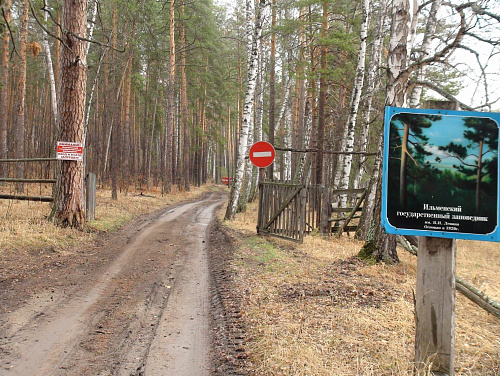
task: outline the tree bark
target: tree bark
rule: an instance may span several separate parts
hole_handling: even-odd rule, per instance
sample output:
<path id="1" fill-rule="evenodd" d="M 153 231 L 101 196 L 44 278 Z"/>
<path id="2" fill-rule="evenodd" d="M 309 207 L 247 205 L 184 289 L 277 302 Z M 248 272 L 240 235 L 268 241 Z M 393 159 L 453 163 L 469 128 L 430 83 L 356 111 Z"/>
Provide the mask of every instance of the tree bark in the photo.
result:
<path id="1" fill-rule="evenodd" d="M 327 50 L 326 44 L 321 47 L 320 67 L 321 65 L 320 86 L 318 109 L 318 125 L 316 139 L 316 148 L 319 150 L 316 154 L 315 177 L 315 183 L 319 185 L 323 184 L 323 156 L 326 114 L 325 111 L 326 104 L 327 84 L 326 76 Z M 321 32 L 323 38 L 326 38 L 328 30 L 328 3 L 323 0 L 323 18 Z"/>
<path id="2" fill-rule="evenodd" d="M 57 104 L 56 85 L 54 72 L 51 53 L 48 38 L 48 34 L 43 30 L 43 46 L 45 54 L 47 69 L 49 75 L 49 79 L 51 98 L 51 105 L 53 116 L 54 124 L 58 124 L 58 109 Z M 46 0 L 44 0 L 44 17 L 46 23 L 48 19 L 48 13 Z"/>
<path id="3" fill-rule="evenodd" d="M 15 141 L 15 156 L 17 159 L 21 159 L 25 157 L 25 126 L 26 104 L 26 69 L 27 47 L 28 19 L 28 0 L 23 0 L 21 18 L 20 44 L 19 55 L 19 75 L 17 85 L 17 94 L 18 98 L 17 107 L 17 115 L 16 126 L 14 135 Z M 25 171 L 25 167 L 24 163 L 17 163 L 16 170 L 16 177 L 20 179 L 24 178 Z M 21 193 L 24 188 L 24 183 L 16 183 L 16 192 Z"/>
<path id="4" fill-rule="evenodd" d="M 63 11 L 63 28 L 66 32 L 63 39 L 66 45 L 61 54 L 61 77 L 60 116 L 59 131 L 61 140 L 72 142 L 83 142 L 85 115 L 85 106 L 87 71 L 86 43 L 80 39 L 86 37 L 87 15 L 87 0 L 65 0 Z M 83 180 L 83 161 L 60 161 L 59 166 L 53 216 L 54 220 L 61 226 L 66 226 L 82 228 L 84 221 Z"/>
<path id="5" fill-rule="evenodd" d="M 270 89 L 269 94 L 269 143 L 274 146 L 275 144 L 275 116 L 276 96 L 275 89 L 276 81 L 275 77 L 276 73 L 276 31 L 275 31 L 277 22 L 276 9 L 276 0 L 271 0 L 271 45 L 269 67 L 269 85 Z M 274 163 L 268 167 L 268 176 L 270 180 L 274 180 Z"/>
<path id="6" fill-rule="evenodd" d="M 423 41 L 420 51 L 419 61 L 423 60 L 429 57 L 431 51 L 431 45 L 434 38 L 437 26 L 437 14 L 441 6 L 442 0 L 433 0 L 427 23 Z M 412 108 L 416 108 L 420 105 L 422 90 L 422 86 L 417 85 L 411 93 L 409 106 Z M 424 77 L 425 67 L 421 67 L 417 75 L 417 81 L 422 81 Z"/>
<path id="7" fill-rule="evenodd" d="M 165 133 L 166 133 L 164 149 L 166 150 L 166 160 L 161 163 L 165 166 L 164 189 L 165 193 L 170 193 L 172 189 L 173 179 L 174 138 L 175 106 L 175 85 L 176 63 L 175 29 L 175 0 L 171 0 L 170 4 L 169 41 L 169 47 L 170 51 L 169 58 L 169 76 L 167 102 L 167 119 Z"/>
<path id="8" fill-rule="evenodd" d="M 253 0 L 247 0 L 246 3 L 247 24 L 246 28 L 247 38 L 247 47 L 251 52 L 251 57 L 248 62 L 247 85 L 240 136 L 238 148 L 238 155 L 235 178 L 235 183 L 231 191 L 230 198 L 225 217 L 227 219 L 234 219 L 243 185 L 243 177 L 245 169 L 245 157 L 247 153 L 248 139 L 248 135 L 251 118 L 253 115 L 253 104 L 258 64 L 258 54 L 262 29 L 262 21 L 261 19 L 263 7 L 265 6 L 265 0 L 260 1 L 256 16 L 254 22 L 254 11 Z"/>
<path id="9" fill-rule="evenodd" d="M 182 50 L 181 59 L 181 108 L 182 130 L 183 145 L 182 148 L 182 160 L 183 166 L 182 175 L 183 187 L 185 191 L 190 191 L 190 148 L 188 112 L 187 78 L 186 69 L 187 64 L 186 61 L 186 48 L 185 25 L 184 19 L 181 23 L 181 52 Z M 181 12 L 184 16 L 185 8 L 184 0 L 182 0 L 181 8 Z"/>
<path id="10" fill-rule="evenodd" d="M 384 35 L 383 29 L 387 13 L 387 0 L 382 0 L 379 7 L 379 12 L 377 24 L 374 26 L 377 30 L 376 37 L 373 43 L 370 61 L 366 81 L 366 96 L 364 101 L 363 116 L 363 126 L 361 130 L 360 143 L 359 151 L 366 152 L 367 150 L 368 137 L 370 132 L 372 118 L 374 93 L 377 86 L 377 81 L 381 81 L 378 72 L 380 65 L 381 67 L 382 46 Z M 367 158 L 362 154 L 359 158 L 359 172 L 355 178 L 353 186 L 354 189 L 358 189 L 362 184 L 362 180 L 367 170 L 366 165 Z"/>
<path id="11" fill-rule="evenodd" d="M 386 105 L 404 107 L 406 100 L 406 93 L 408 85 L 408 76 L 400 74 L 407 69 L 407 46 L 411 20 L 410 8 L 411 8 L 409 0 L 393 0 L 392 20 L 390 38 L 390 47 L 388 57 L 386 100 Z M 367 240 L 360 252 L 360 256 L 390 263 L 400 262 L 396 250 L 396 236 L 385 232 L 381 225 L 381 201 L 382 175 L 379 170 L 375 187 L 376 189 L 375 204 L 369 232 L 367 236 Z"/>
<path id="12" fill-rule="evenodd" d="M 358 55 L 358 59 L 350 106 L 350 114 L 347 121 L 345 134 L 346 136 L 343 140 L 343 146 L 341 149 L 351 153 L 354 149 L 355 133 L 358 110 L 364 83 L 365 71 L 366 49 L 367 34 L 369 21 L 370 9 L 370 5 L 368 0 L 364 0 L 362 5 L 363 13 L 360 36 L 360 47 Z M 352 154 L 347 154 L 344 158 L 343 166 L 337 166 L 341 175 L 339 189 L 347 189 L 349 186 L 353 156 Z M 340 199 L 340 207 L 347 207 L 347 203 L 348 195 L 342 195 Z"/>
<path id="13" fill-rule="evenodd" d="M 2 70 L 0 88 L 0 159 L 6 159 L 8 156 L 7 132 L 8 126 L 8 98 L 9 76 L 9 55 L 10 33 L 5 29 L 2 40 L 2 53 L 1 62 Z M 10 21 L 10 14 L 11 0 L 5 0 L 3 7 L 5 20 L 8 24 Z M 7 171 L 6 164 L 3 162 L 0 166 L 0 173 L 2 177 L 7 177 Z"/>

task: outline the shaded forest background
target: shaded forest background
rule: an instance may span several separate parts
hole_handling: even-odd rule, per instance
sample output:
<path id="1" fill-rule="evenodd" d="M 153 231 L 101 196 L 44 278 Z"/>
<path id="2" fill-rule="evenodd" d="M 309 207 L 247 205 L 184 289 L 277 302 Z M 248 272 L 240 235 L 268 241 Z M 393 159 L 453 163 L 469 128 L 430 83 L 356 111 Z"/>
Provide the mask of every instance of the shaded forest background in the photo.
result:
<path id="1" fill-rule="evenodd" d="M 380 161 L 375 156 L 330 154 L 337 150 L 376 153 L 380 151 L 384 104 L 388 104 L 387 92 L 389 62 L 396 50 L 389 37 L 400 21 L 406 27 L 404 61 L 397 76 L 403 86 L 401 106 L 419 107 L 427 99 L 445 99 L 457 102 L 463 109 L 494 110 L 497 103 L 490 80 L 500 41 L 498 33 L 499 16 L 494 2 L 486 0 L 457 4 L 433 0 L 414 7 L 407 1 L 282 0 L 238 1 L 231 10 L 213 4 L 212 0 L 130 1 L 117 0 L 109 1 L 89 0 L 87 13 L 87 59 L 88 75 L 85 96 L 85 171 L 97 173 L 99 184 L 113 187 L 113 196 L 132 187 L 146 189 L 156 185 L 166 194 L 176 187 L 184 191 L 209 181 L 221 182 L 222 176 L 236 176 L 241 205 L 255 197 L 257 170 L 248 162 L 243 178 L 237 175 L 238 161 L 252 142 L 263 139 L 289 151 L 278 151 L 276 163 L 267 170 L 267 178 L 338 187 L 376 187 Z M 60 60 L 65 30 L 61 27 L 62 1 L 44 0 L 2 0 L 2 53 L 0 109 L 0 158 L 55 157 L 55 142 L 59 140 L 57 98 L 61 84 Z M 14 165 L 9 173 L 2 164 L 3 176 L 51 174 L 44 166 L 41 171 Z M 468 103 L 460 102 L 456 97 L 463 89 L 474 92 Z M 465 87 L 467 80 L 476 81 L 476 87 Z M 466 60 L 455 59 L 458 50 Z M 241 135 L 249 138 L 242 144 Z"/>

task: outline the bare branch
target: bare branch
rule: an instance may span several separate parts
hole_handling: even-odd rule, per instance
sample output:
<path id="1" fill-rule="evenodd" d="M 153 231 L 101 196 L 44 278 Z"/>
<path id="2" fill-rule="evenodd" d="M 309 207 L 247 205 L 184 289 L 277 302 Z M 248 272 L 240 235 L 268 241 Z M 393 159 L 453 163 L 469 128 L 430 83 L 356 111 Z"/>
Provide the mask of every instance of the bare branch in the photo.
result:
<path id="1" fill-rule="evenodd" d="M 15 43 L 15 39 L 14 38 L 13 33 L 10 27 L 10 23 L 7 21 L 4 9 L 2 6 L 2 16 L 8 29 L 10 36 L 11 34 L 11 39 L 13 46 L 13 53 L 14 51 L 19 58 L 19 56 Z"/>
<path id="2" fill-rule="evenodd" d="M 466 109 L 464 110 L 474 111 L 474 108 L 471 107 L 460 101 L 441 87 L 438 86 L 430 82 L 426 81 L 416 81 L 409 86 L 408 90 L 412 90 L 414 86 L 421 86 L 426 87 L 436 92 L 447 99 L 451 101 L 455 102 L 459 104 L 461 108 Z"/>

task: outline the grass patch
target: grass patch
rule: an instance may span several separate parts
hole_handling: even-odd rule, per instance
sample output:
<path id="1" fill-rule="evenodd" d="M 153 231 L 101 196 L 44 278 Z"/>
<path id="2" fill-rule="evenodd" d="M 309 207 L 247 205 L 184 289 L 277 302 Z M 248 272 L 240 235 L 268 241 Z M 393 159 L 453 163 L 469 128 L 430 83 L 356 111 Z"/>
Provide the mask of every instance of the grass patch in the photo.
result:
<path id="1" fill-rule="evenodd" d="M 235 221 L 225 223 L 236 237 L 237 249 L 232 265 L 236 281 L 234 288 L 242 300 L 242 317 L 246 324 L 248 340 L 246 348 L 253 365 L 255 375 L 290 375 L 375 376 L 388 375 L 413 376 L 414 337 L 415 333 L 414 320 L 413 291 L 416 287 L 416 258 L 399 248 L 398 252 L 401 262 L 395 265 L 371 264 L 356 257 L 363 243 L 348 237 L 324 239 L 320 236 L 306 236 L 303 245 L 274 238 L 262 238 L 255 234 L 257 204 L 250 204 L 246 212 L 238 214 Z M 500 321 L 482 310 L 457 293 L 456 320 L 456 375 L 500 376 Z M 500 245 L 496 243 L 458 241 L 457 274 L 481 288 L 494 299 L 500 300 Z"/>
<path id="2" fill-rule="evenodd" d="M 162 196 L 158 190 L 154 189 L 148 192 L 136 192 L 120 193 L 117 200 L 111 200 L 111 191 L 107 189 L 97 189 L 97 195 L 96 220 L 86 224 L 86 231 L 81 231 L 74 229 L 57 227 L 48 220 L 51 208 L 50 203 L 43 203 L 24 201 L 0 200 L 0 260 L 8 260 L 9 255 L 13 252 L 26 252 L 43 249 L 50 249 L 54 251 L 61 251 L 66 248 L 79 244 L 84 244 L 93 240 L 98 231 L 115 231 L 131 219 L 153 212 L 167 206 L 190 200 L 200 196 L 208 190 L 217 189 L 217 187 L 211 185 L 200 188 L 193 187 L 190 192 L 175 192 L 171 194 Z M 50 187 L 44 186 L 35 194 L 51 196 Z M 0 187 L 0 190 L 9 193 L 9 187 Z"/>

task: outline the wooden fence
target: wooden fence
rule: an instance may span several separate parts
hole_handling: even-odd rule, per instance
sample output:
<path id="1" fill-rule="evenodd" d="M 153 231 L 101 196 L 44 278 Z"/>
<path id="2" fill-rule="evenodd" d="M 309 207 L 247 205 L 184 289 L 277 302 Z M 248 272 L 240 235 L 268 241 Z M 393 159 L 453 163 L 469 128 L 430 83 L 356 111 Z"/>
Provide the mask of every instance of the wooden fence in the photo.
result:
<path id="1" fill-rule="evenodd" d="M 260 197 L 257 229 L 258 233 L 263 233 L 298 241 L 303 241 L 303 234 L 318 230 L 326 235 L 335 232 L 340 234 L 345 231 L 355 231 L 357 226 L 351 224 L 351 220 L 360 217 L 355 214 L 362 210 L 362 204 L 366 194 L 364 189 L 350 190 L 338 190 L 318 186 L 306 187 L 300 184 L 268 182 L 263 182 L 259 184 L 260 192 Z M 340 195 L 348 195 L 348 202 L 354 202 L 353 206 L 341 208 L 335 203 L 339 201 Z M 332 217 L 335 212 L 336 217 Z"/>
<path id="2" fill-rule="evenodd" d="M 23 183 L 31 184 L 35 183 L 42 184 L 56 184 L 56 178 L 13 178 L 1 177 L 0 182 L 17 183 Z M 51 202 L 55 199 L 51 196 L 30 196 L 18 194 L 0 194 L 0 199 L 25 200 L 29 201 L 46 202 Z M 50 166 L 50 162 L 54 162 L 58 160 L 55 158 L 25 158 L 23 159 L 0 159 L 0 163 L 16 163 L 43 162 L 47 162 Z M 40 175 L 43 175 L 41 171 L 40 170 Z"/>
<path id="3" fill-rule="evenodd" d="M 96 197 L 96 175 L 88 172 L 86 180 L 85 191 L 86 220 L 91 221 L 95 219 Z M 9 183 L 23 183 L 32 184 L 36 183 L 41 184 L 55 184 L 57 180 L 54 178 L 14 178 L 0 177 L 0 182 Z M 49 196 L 31 196 L 19 194 L 0 194 L 0 199 L 19 200 L 41 202 L 53 202 L 55 197 Z M 0 159 L 0 163 L 18 163 L 41 162 L 45 162 L 50 163 L 59 160 L 55 158 L 26 158 L 24 159 Z M 45 175 L 50 174 L 50 167 L 48 172 L 46 171 Z M 38 174 L 43 175 L 41 170 Z"/>

